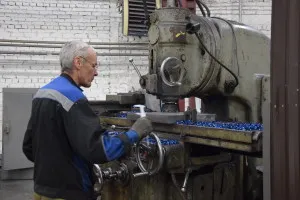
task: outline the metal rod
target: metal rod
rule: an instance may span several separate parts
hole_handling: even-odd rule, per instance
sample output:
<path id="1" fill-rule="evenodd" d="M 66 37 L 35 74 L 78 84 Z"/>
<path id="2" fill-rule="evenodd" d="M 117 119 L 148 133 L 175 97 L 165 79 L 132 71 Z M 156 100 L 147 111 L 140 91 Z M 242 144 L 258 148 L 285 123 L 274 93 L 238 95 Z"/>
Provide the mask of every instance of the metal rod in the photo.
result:
<path id="1" fill-rule="evenodd" d="M 241 24 L 242 20 L 242 0 L 239 0 L 239 21 Z"/>
<path id="2" fill-rule="evenodd" d="M 186 196 L 184 196 L 186 195 L 182 193 L 180 189 L 180 186 L 179 186 L 174 173 L 171 173 L 171 177 L 174 185 L 177 190 L 179 193 L 182 200 L 187 200 Z"/>
<path id="3" fill-rule="evenodd" d="M 50 44 L 64 44 L 68 41 L 49 41 L 33 40 L 12 40 L 4 39 L 0 39 L 0 42 L 4 42 L 19 43 L 33 43 Z M 148 45 L 148 43 L 126 43 L 110 42 L 87 42 L 88 44 L 93 45 Z"/>
<path id="4" fill-rule="evenodd" d="M 185 176 L 183 185 L 181 189 L 182 192 L 186 192 L 186 187 L 188 180 L 190 172 L 191 174 L 191 170 L 189 167 L 188 171 L 187 171 Z"/>
<path id="5" fill-rule="evenodd" d="M 0 51 L 0 54 L 12 54 L 29 55 L 59 55 L 59 52 L 41 52 L 25 51 Z M 148 54 L 136 53 L 97 53 L 98 56 L 148 56 Z"/>
<path id="6" fill-rule="evenodd" d="M 142 78 L 140 71 L 138 69 L 135 64 L 132 57 L 131 59 L 130 57 L 129 61 L 132 65 L 137 73 L 140 79 Z"/>
<path id="7" fill-rule="evenodd" d="M 137 178 L 137 177 L 149 175 L 149 173 L 147 172 L 141 172 L 133 174 L 133 178 Z"/>
<path id="8" fill-rule="evenodd" d="M 43 45 L 37 44 L 14 44 L 4 43 L 0 43 L 0 47 L 3 46 L 20 47 L 31 47 L 48 48 L 60 48 L 63 46 L 61 45 L 51 45 L 41 44 Z M 101 49 L 118 50 L 148 50 L 148 48 L 142 47 L 111 47 L 103 47 L 93 46 L 94 49 Z"/>

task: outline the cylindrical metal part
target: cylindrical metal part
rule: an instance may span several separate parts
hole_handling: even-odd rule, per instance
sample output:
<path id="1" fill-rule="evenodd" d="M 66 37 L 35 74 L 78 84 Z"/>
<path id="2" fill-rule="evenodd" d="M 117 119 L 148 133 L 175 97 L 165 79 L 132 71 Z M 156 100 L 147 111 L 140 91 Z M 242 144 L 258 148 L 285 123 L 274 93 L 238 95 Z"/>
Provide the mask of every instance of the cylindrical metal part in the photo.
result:
<path id="1" fill-rule="evenodd" d="M 13 54 L 30 55 L 59 55 L 59 52 L 49 51 L 0 51 L 0 54 Z M 138 53 L 97 53 L 97 56 L 148 56 L 148 54 Z"/>
<path id="2" fill-rule="evenodd" d="M 180 144 L 168 145 L 164 145 L 163 147 L 165 151 L 164 169 L 169 170 L 178 169 L 184 166 L 184 148 L 183 144 L 179 143 Z"/>
<path id="3" fill-rule="evenodd" d="M 64 44 L 68 41 L 52 41 L 34 40 L 14 40 L 4 39 L 0 39 L 0 42 L 18 43 L 29 43 L 46 44 Z M 128 43 L 129 42 L 124 43 L 114 42 L 87 42 L 88 44 L 93 45 L 144 45 L 148 45 L 148 43 L 139 43 L 141 42 L 136 43 L 132 42 Z"/>
<path id="4" fill-rule="evenodd" d="M 108 45 L 104 46 L 100 45 L 94 45 L 93 48 L 96 49 L 100 49 L 105 50 L 103 49 L 112 50 L 148 50 L 148 49 L 145 44 L 145 46 L 136 46 L 129 44 L 126 46 L 118 46 L 110 47 L 113 45 Z M 59 50 L 62 46 L 63 45 L 57 44 L 31 44 L 33 43 L 26 44 L 20 43 L 22 44 L 3 43 L 0 42 L 0 47 L 8 46 L 9 47 L 29 47 L 46 48 L 59 48 Z"/>
<path id="5" fill-rule="evenodd" d="M 176 7 L 175 0 L 167 0 L 167 2 L 166 6 L 169 7 Z"/>

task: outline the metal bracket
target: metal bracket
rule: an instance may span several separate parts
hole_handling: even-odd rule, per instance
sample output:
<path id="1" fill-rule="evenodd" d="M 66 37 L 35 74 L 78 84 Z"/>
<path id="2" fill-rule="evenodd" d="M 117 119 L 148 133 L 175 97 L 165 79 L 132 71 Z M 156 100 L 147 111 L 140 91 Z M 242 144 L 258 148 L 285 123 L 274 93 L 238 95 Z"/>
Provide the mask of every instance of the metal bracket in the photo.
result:
<path id="1" fill-rule="evenodd" d="M 192 109 L 189 107 L 188 106 L 187 111 L 184 112 L 185 118 L 184 116 L 185 120 L 191 120 L 192 122 L 196 122 L 197 120 L 197 111 L 196 109 Z"/>

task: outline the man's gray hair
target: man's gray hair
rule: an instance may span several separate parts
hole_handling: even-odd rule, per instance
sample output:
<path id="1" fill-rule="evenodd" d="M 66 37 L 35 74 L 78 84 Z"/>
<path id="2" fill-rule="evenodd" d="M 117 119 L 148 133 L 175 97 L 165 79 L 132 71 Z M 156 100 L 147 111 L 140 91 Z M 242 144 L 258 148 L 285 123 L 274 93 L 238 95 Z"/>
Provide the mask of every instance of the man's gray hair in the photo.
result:
<path id="1" fill-rule="evenodd" d="M 82 41 L 78 40 L 73 40 L 75 41 L 71 41 L 64 44 L 60 52 L 60 58 L 59 58 L 62 72 L 66 71 L 70 71 L 72 70 L 73 62 L 74 58 L 78 56 L 87 57 L 88 55 L 88 50 L 89 48 L 93 49 L 93 47 Z"/>

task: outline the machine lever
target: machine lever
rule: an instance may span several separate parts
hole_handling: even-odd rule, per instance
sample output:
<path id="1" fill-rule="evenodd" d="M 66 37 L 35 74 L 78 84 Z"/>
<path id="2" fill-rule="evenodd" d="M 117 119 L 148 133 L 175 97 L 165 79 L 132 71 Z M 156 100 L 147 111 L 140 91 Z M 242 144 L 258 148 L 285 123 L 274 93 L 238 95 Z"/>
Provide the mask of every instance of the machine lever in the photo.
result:
<path id="1" fill-rule="evenodd" d="M 137 73 L 140 79 L 141 79 L 142 75 L 141 77 L 141 74 L 135 64 L 132 57 L 131 59 L 130 57 L 129 61 L 132 65 Z"/>
<path id="2" fill-rule="evenodd" d="M 134 174 L 133 175 L 134 178 L 142 176 L 149 175 L 149 173 L 147 170 L 146 172 L 142 172 Z"/>
<path id="3" fill-rule="evenodd" d="M 186 192 L 186 187 L 189 176 L 190 172 L 191 174 L 191 169 L 188 169 L 187 173 L 186 173 L 183 185 L 181 189 L 182 192 Z"/>

